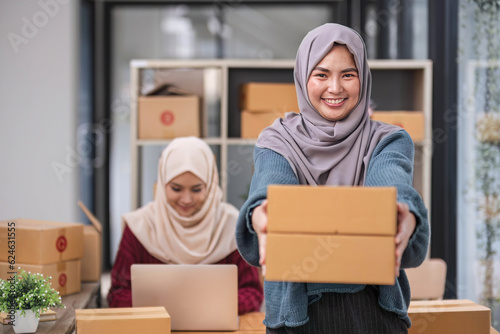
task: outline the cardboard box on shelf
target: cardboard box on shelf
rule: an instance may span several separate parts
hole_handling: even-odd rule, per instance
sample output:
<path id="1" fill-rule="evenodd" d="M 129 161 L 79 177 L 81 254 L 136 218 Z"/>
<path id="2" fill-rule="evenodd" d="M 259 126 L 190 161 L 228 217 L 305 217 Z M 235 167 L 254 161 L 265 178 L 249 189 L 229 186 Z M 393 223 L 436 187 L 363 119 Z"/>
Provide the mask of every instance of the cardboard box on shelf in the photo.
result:
<path id="1" fill-rule="evenodd" d="M 75 314 L 76 330 L 78 334 L 99 334 L 118 333 L 122 334 L 151 333 L 171 333 L 171 319 L 164 307 L 137 307 L 135 308 L 114 308 L 92 309 L 79 309 L 75 310 Z"/>
<path id="2" fill-rule="evenodd" d="M 199 96 L 141 96 L 138 100 L 138 139 L 170 139 L 183 136 L 200 136 L 200 107 Z"/>
<path id="3" fill-rule="evenodd" d="M 14 219 L 0 222 L 0 262 L 9 262 L 42 265 L 72 260 L 81 259 L 83 255 L 83 225 L 78 223 L 55 222 L 49 221 L 22 219 Z"/>
<path id="4" fill-rule="evenodd" d="M 273 112 L 283 114 L 290 111 L 299 112 L 299 109 L 296 94 L 295 85 L 292 83 L 274 83 L 252 82 L 241 85 L 240 90 L 240 109 L 252 112 Z"/>
<path id="5" fill-rule="evenodd" d="M 399 126 L 407 131 L 412 138 L 414 142 L 424 141 L 425 135 L 425 118 L 423 112 L 417 111 L 374 111 L 371 117 L 374 120 L 382 122 Z"/>
<path id="6" fill-rule="evenodd" d="M 373 284 L 394 285 L 395 255 L 395 247 L 394 238 L 397 226 L 396 189 L 392 187 L 345 187 L 290 185 L 273 185 L 268 187 L 268 229 L 266 259 L 266 280 L 307 282 Z"/>
<path id="7" fill-rule="evenodd" d="M 285 113 L 276 111 L 263 112 L 259 112 L 241 111 L 241 138 L 250 139 L 257 138 L 263 129 L 269 126 L 274 122 L 276 118 L 284 117 Z"/>
<path id="8" fill-rule="evenodd" d="M 20 267 L 26 271 L 29 272 L 42 274 L 45 278 L 52 277 L 49 281 L 52 287 L 59 292 L 61 296 L 63 296 L 79 292 L 81 289 L 80 260 L 72 260 L 70 261 L 65 261 L 51 264 L 39 265 L 16 263 L 15 266 L 15 272 Z M 10 278 L 12 270 L 9 263 L 5 262 L 0 262 L 0 278 L 6 280 Z"/>
<path id="9" fill-rule="evenodd" d="M 86 282 L 96 282 L 100 281 L 102 270 L 102 225 L 81 201 L 77 203 L 93 225 L 84 225 L 84 252 L 83 257 L 81 260 L 81 281 Z"/>
<path id="10" fill-rule="evenodd" d="M 412 322 L 412 326 L 407 333 L 411 334 L 440 334 L 444 333 L 463 334 L 490 334 L 491 328 L 490 309 L 475 303 L 469 300 L 437 300 L 433 301 L 412 301 L 408 310 L 408 314 Z"/>

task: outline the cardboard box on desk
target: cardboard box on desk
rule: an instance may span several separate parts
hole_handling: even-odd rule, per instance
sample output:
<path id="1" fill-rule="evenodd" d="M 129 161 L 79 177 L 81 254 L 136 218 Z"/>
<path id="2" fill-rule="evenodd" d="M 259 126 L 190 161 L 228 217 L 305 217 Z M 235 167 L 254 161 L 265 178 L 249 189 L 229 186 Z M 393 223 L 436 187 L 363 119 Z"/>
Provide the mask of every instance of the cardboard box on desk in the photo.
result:
<path id="1" fill-rule="evenodd" d="M 153 333 L 170 333 L 171 325 L 171 319 L 164 307 L 137 307 L 135 308 L 115 308 L 93 309 L 79 309 L 75 310 L 75 318 L 77 334 L 99 334 L 118 333 L 122 334 Z"/>
<path id="2" fill-rule="evenodd" d="M 415 111 L 374 111 L 371 117 L 374 120 L 378 121 L 399 126 L 407 131 L 412 138 L 414 142 L 424 141 L 425 135 L 425 118 L 423 112 Z"/>
<path id="3" fill-rule="evenodd" d="M 240 90 L 240 109 L 252 112 L 273 112 L 283 114 L 290 111 L 299 112 L 299 109 L 296 94 L 295 85 L 292 83 L 274 83 L 252 82 L 241 85 Z"/>
<path id="4" fill-rule="evenodd" d="M 102 225 L 81 201 L 77 203 L 93 225 L 84 225 L 84 253 L 81 262 L 81 281 L 86 282 L 96 282 L 100 281 L 102 270 Z"/>
<path id="5" fill-rule="evenodd" d="M 164 84 L 155 88 L 144 96 L 138 97 L 138 139 L 169 139 L 184 136 L 200 136 L 200 101 L 199 97 L 188 92 L 168 84 Z"/>
<path id="6" fill-rule="evenodd" d="M 479 305 L 469 300 L 437 300 L 435 301 L 412 301 L 408 310 L 408 314 L 412 322 L 412 326 L 407 333 L 412 334 L 440 334 L 444 333 L 463 334 L 490 334 L 491 328 L 490 309 L 484 306 Z"/>
<path id="7" fill-rule="evenodd" d="M 80 292 L 81 288 L 80 263 L 80 260 L 72 260 L 70 261 L 65 261 L 51 264 L 39 265 L 16 263 L 14 270 L 10 269 L 10 264 L 6 262 L 0 262 L 0 278 L 7 280 L 12 276 L 11 272 L 16 271 L 20 267 L 26 271 L 29 272 L 42 274 L 45 278 L 52 277 L 49 281 L 52 287 L 59 292 L 61 296 L 63 296 L 75 293 Z"/>
<path id="8" fill-rule="evenodd" d="M 78 223 L 57 222 L 25 219 L 14 219 L 0 222 L 0 262 L 10 262 L 41 265 L 73 260 L 81 259 L 83 255 L 83 225 Z"/>
<path id="9" fill-rule="evenodd" d="M 268 227 L 266 259 L 266 280 L 306 282 L 374 284 L 394 285 L 395 280 L 395 247 L 394 238 L 397 226 L 396 189 L 389 187 L 384 188 L 281 185 L 268 186 Z"/>

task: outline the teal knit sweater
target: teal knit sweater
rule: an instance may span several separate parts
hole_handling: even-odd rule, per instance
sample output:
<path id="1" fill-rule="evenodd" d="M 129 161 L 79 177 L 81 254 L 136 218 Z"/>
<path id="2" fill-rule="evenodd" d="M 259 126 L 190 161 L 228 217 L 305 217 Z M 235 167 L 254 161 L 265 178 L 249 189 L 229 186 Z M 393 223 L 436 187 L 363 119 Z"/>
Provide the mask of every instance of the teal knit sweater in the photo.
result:
<path id="1" fill-rule="evenodd" d="M 378 302 L 381 307 L 396 314 L 410 326 L 412 325 L 407 313 L 410 300 L 410 288 L 404 269 L 418 266 L 425 258 L 427 252 L 430 234 L 426 208 L 419 194 L 412 186 L 413 172 L 414 146 L 411 137 L 403 129 L 386 137 L 376 146 L 369 163 L 364 186 L 393 186 L 397 188 L 398 202 L 406 203 L 417 218 L 416 228 L 402 257 L 401 270 L 395 284 L 391 286 L 384 285 L 374 286 L 378 293 Z M 251 225 L 251 212 L 267 197 L 267 186 L 271 184 L 298 184 L 298 180 L 289 163 L 284 157 L 271 150 L 256 147 L 254 153 L 255 171 L 252 180 L 248 199 L 241 208 L 236 230 L 236 238 L 239 250 L 243 258 L 252 265 L 259 266 L 258 242 L 256 234 Z M 354 293 L 363 289 L 365 285 L 346 284 L 273 282 L 265 281 L 264 288 L 266 311 L 264 323 L 267 327 L 274 328 L 285 326 L 290 327 L 301 326 L 309 320 L 307 311 L 308 305 L 320 299 L 323 292 Z"/>

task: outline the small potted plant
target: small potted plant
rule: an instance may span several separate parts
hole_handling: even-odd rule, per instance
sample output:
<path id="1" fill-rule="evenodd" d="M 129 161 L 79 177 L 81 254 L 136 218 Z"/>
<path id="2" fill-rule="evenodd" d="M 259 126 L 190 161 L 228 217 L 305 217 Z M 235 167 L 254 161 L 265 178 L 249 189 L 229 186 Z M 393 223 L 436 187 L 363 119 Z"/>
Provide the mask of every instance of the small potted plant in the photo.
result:
<path id="1" fill-rule="evenodd" d="M 14 330 L 17 333 L 34 333 L 38 326 L 40 314 L 52 307 L 66 307 L 62 304 L 59 292 L 51 288 L 49 281 L 52 277 L 44 278 L 42 274 L 27 272 L 23 269 L 19 267 L 19 271 L 14 274 L 10 279 L 6 280 L 0 279 L 0 311 L 7 313 Z"/>

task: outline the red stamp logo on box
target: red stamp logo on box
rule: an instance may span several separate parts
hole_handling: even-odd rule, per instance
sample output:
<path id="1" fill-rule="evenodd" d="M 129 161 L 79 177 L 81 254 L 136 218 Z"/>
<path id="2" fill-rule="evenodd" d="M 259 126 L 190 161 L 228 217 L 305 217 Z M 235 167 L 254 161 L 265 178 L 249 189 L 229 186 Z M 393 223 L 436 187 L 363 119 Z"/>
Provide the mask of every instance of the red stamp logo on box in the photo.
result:
<path id="1" fill-rule="evenodd" d="M 67 247 L 67 238 L 66 240 L 65 236 L 60 236 L 56 241 L 56 247 L 59 252 L 63 252 Z"/>
<path id="2" fill-rule="evenodd" d="M 59 277 L 58 281 L 60 286 L 63 287 L 65 286 L 67 282 L 67 278 L 66 274 L 63 273 L 59 275 Z"/>
<path id="3" fill-rule="evenodd" d="M 172 125 L 175 119 L 173 112 L 169 111 L 163 111 L 160 117 L 162 124 L 166 125 L 167 126 Z"/>

